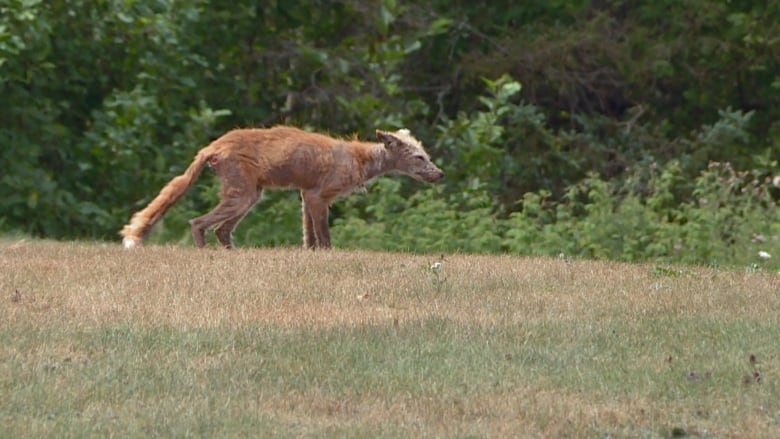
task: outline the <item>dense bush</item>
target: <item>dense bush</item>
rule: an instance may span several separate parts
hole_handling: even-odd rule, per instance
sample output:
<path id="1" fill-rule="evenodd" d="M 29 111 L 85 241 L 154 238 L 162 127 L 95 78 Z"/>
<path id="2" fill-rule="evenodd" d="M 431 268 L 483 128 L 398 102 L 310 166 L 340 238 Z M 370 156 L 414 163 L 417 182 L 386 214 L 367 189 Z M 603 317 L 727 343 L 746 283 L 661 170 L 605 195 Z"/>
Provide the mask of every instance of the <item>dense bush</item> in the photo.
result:
<path id="1" fill-rule="evenodd" d="M 766 266 L 776 265 L 758 257 L 759 252 L 780 253 L 780 214 L 773 193 L 777 192 L 780 179 L 769 172 L 778 166 L 773 161 L 767 170 L 737 171 L 727 162 L 712 162 L 692 178 L 679 159 L 662 164 L 652 162 L 626 170 L 621 178 L 606 179 L 598 174 L 590 173 L 576 183 L 568 186 L 562 197 L 554 197 L 548 188 L 526 192 L 518 204 L 509 209 L 499 203 L 496 187 L 482 184 L 478 172 L 464 172 L 458 161 L 443 164 L 446 170 L 457 176 L 450 185 L 458 189 L 429 188 L 405 197 L 401 182 L 384 180 L 373 186 L 366 200 L 352 198 L 345 202 L 344 217 L 335 221 L 334 234 L 344 246 L 400 250 L 491 252 L 509 252 L 518 254 L 612 259 L 631 261 L 657 261 L 751 266 L 759 262 Z M 749 117 L 724 110 L 719 121 L 692 134 L 691 138 L 678 141 L 705 146 L 725 144 L 744 136 Z M 483 98 L 488 109 L 503 105 L 501 113 L 520 115 L 543 125 L 535 111 L 528 111 L 528 104 L 508 104 L 499 93 Z M 486 127 L 484 112 L 475 112 L 473 121 L 461 121 L 467 137 L 478 138 L 487 132 L 504 133 L 504 126 Z M 505 90 L 517 90 L 519 85 L 503 78 Z M 480 172 L 500 172 L 500 164 L 493 162 L 496 168 L 480 168 Z M 489 148 L 489 141 L 474 148 Z M 439 128 L 451 128 L 449 122 Z"/>
<path id="2" fill-rule="evenodd" d="M 229 4 L 209 1 L 4 0 L 0 8 L 0 230 L 56 238 L 116 239 L 116 231 L 171 178 L 181 172 L 198 149 L 229 128 L 287 123 L 329 133 L 372 138 L 375 129 L 408 127 L 420 137 L 449 177 L 442 185 L 427 187 L 406 179 L 381 179 L 371 186 L 368 194 L 337 202 L 332 212 L 333 235 L 338 246 L 437 252 L 492 252 L 728 264 L 753 264 L 759 250 L 772 253 L 777 244 L 776 210 L 780 116 L 780 8 L 773 2 L 690 0 L 586 2 L 579 0 L 541 2 L 428 0 L 406 4 L 393 0 L 234 1 Z M 270 193 L 240 226 L 235 237 L 241 245 L 299 245 L 300 207 L 296 193 Z M 186 220 L 213 207 L 218 196 L 212 177 L 205 173 L 200 184 L 172 209 L 151 236 L 156 242 L 189 242 Z"/>

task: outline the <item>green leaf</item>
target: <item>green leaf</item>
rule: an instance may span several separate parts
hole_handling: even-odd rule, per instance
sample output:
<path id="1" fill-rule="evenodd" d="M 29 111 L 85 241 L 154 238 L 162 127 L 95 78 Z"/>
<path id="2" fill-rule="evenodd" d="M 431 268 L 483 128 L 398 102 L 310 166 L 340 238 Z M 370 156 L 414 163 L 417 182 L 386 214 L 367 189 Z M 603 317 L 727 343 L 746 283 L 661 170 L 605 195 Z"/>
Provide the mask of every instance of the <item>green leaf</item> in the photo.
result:
<path id="1" fill-rule="evenodd" d="M 117 17 L 121 22 L 129 24 L 133 22 L 133 17 L 123 12 L 117 12 Z"/>

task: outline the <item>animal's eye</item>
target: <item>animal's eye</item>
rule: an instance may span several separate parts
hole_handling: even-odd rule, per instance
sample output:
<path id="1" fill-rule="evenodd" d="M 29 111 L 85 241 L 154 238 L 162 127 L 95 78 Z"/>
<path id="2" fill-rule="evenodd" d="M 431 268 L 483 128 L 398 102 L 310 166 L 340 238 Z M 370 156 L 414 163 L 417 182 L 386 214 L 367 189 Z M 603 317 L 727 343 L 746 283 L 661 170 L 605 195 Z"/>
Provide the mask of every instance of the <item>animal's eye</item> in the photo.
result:
<path id="1" fill-rule="evenodd" d="M 420 155 L 418 155 L 413 157 L 417 160 L 425 161 L 425 157 Z"/>

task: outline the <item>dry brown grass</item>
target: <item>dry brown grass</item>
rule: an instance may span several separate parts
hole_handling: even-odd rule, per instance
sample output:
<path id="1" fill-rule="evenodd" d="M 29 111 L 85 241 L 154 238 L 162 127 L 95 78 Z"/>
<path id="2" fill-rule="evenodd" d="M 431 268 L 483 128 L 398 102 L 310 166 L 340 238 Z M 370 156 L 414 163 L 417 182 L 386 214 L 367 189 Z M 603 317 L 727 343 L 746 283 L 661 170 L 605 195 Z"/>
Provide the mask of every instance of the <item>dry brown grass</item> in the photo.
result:
<path id="1" fill-rule="evenodd" d="M 479 370 L 474 381 L 460 377 L 465 390 L 448 386 L 446 377 L 442 389 L 383 391 L 379 377 L 376 382 L 353 370 L 370 384 L 360 392 L 351 387 L 335 391 L 319 386 L 270 391 L 258 388 L 254 397 L 245 395 L 241 410 L 265 416 L 293 434 L 401 435 L 469 435 L 545 437 L 588 436 L 608 433 L 619 436 L 664 436 L 674 428 L 699 436 L 770 437 L 780 433 L 780 409 L 776 378 L 780 363 L 776 348 L 760 332 L 780 333 L 780 275 L 718 270 L 701 267 L 673 267 L 658 272 L 653 265 L 499 256 L 448 255 L 438 275 L 429 268 L 436 256 L 349 251 L 314 252 L 295 249 L 241 249 L 237 251 L 151 246 L 126 252 L 117 244 L 85 244 L 8 240 L 0 242 L 0 329 L 10 338 L 30 329 L 87 332 L 124 325 L 135 329 L 169 327 L 179 331 L 214 329 L 237 332 L 249 328 L 274 328 L 306 335 L 364 328 L 384 328 L 413 348 L 426 341 L 409 339 L 419 326 L 432 319 L 456 326 L 440 340 L 456 339 L 465 351 L 483 343 L 474 331 L 496 332 L 498 341 L 486 336 L 484 344 L 496 343 L 498 359 L 489 364 L 501 383 L 491 388 Z M 94 354 L 69 342 L 42 346 L 33 352 L 23 346 L 5 346 L 0 352 L 19 364 L 6 370 L 40 369 L 42 358 L 67 358 L 71 364 L 94 361 Z M 204 375 L 241 359 L 224 352 L 192 355 L 187 366 Z M 746 354 L 756 351 L 761 359 L 762 382 L 744 384 L 738 381 L 748 368 Z M 684 374 L 691 367 L 716 370 L 701 385 L 689 383 Z M 712 335 L 711 328 L 721 326 L 745 333 Z M 120 417 L 133 409 L 117 402 L 113 408 Z M 628 333 L 627 338 L 608 338 L 615 328 Z M 635 384 L 622 384 L 614 380 L 635 380 Z M 608 358 L 618 355 L 613 368 Z M 244 389 L 231 396 L 240 399 Z M 175 369 L 175 357 L 167 359 Z"/>
<path id="2" fill-rule="evenodd" d="M 490 324 L 535 321 L 562 321 L 595 322 L 621 314 L 628 321 L 656 316 L 703 316 L 728 319 L 778 320 L 780 276 L 770 273 L 722 272 L 707 268 L 689 267 L 680 269 L 680 276 L 653 276 L 650 265 L 551 259 L 462 255 L 447 255 L 440 276 L 442 286 L 437 286 L 430 266 L 437 256 L 346 251 L 313 252 L 296 249 L 249 249 L 230 251 L 154 246 L 127 252 L 114 245 L 85 245 L 18 241 L 5 244 L 0 251 L 0 263 L 4 267 L 0 284 L 8 297 L 18 289 L 20 300 L 17 306 L 5 306 L 5 324 L 63 324 L 83 326 L 98 326 L 117 321 L 186 327 L 255 325 L 260 322 L 286 326 L 351 326 L 420 319 L 435 315 L 463 322 Z"/>

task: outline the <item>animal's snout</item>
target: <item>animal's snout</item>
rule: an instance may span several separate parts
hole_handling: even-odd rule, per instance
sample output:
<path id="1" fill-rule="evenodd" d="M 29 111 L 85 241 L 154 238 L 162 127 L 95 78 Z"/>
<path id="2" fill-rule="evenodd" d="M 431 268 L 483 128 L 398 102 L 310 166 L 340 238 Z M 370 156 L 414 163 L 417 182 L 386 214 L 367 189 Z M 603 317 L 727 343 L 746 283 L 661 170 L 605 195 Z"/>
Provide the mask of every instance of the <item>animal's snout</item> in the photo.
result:
<path id="1" fill-rule="evenodd" d="M 435 169 L 437 170 L 431 174 L 430 182 L 436 182 L 441 181 L 444 177 L 445 175 L 443 171 L 439 169 Z"/>

